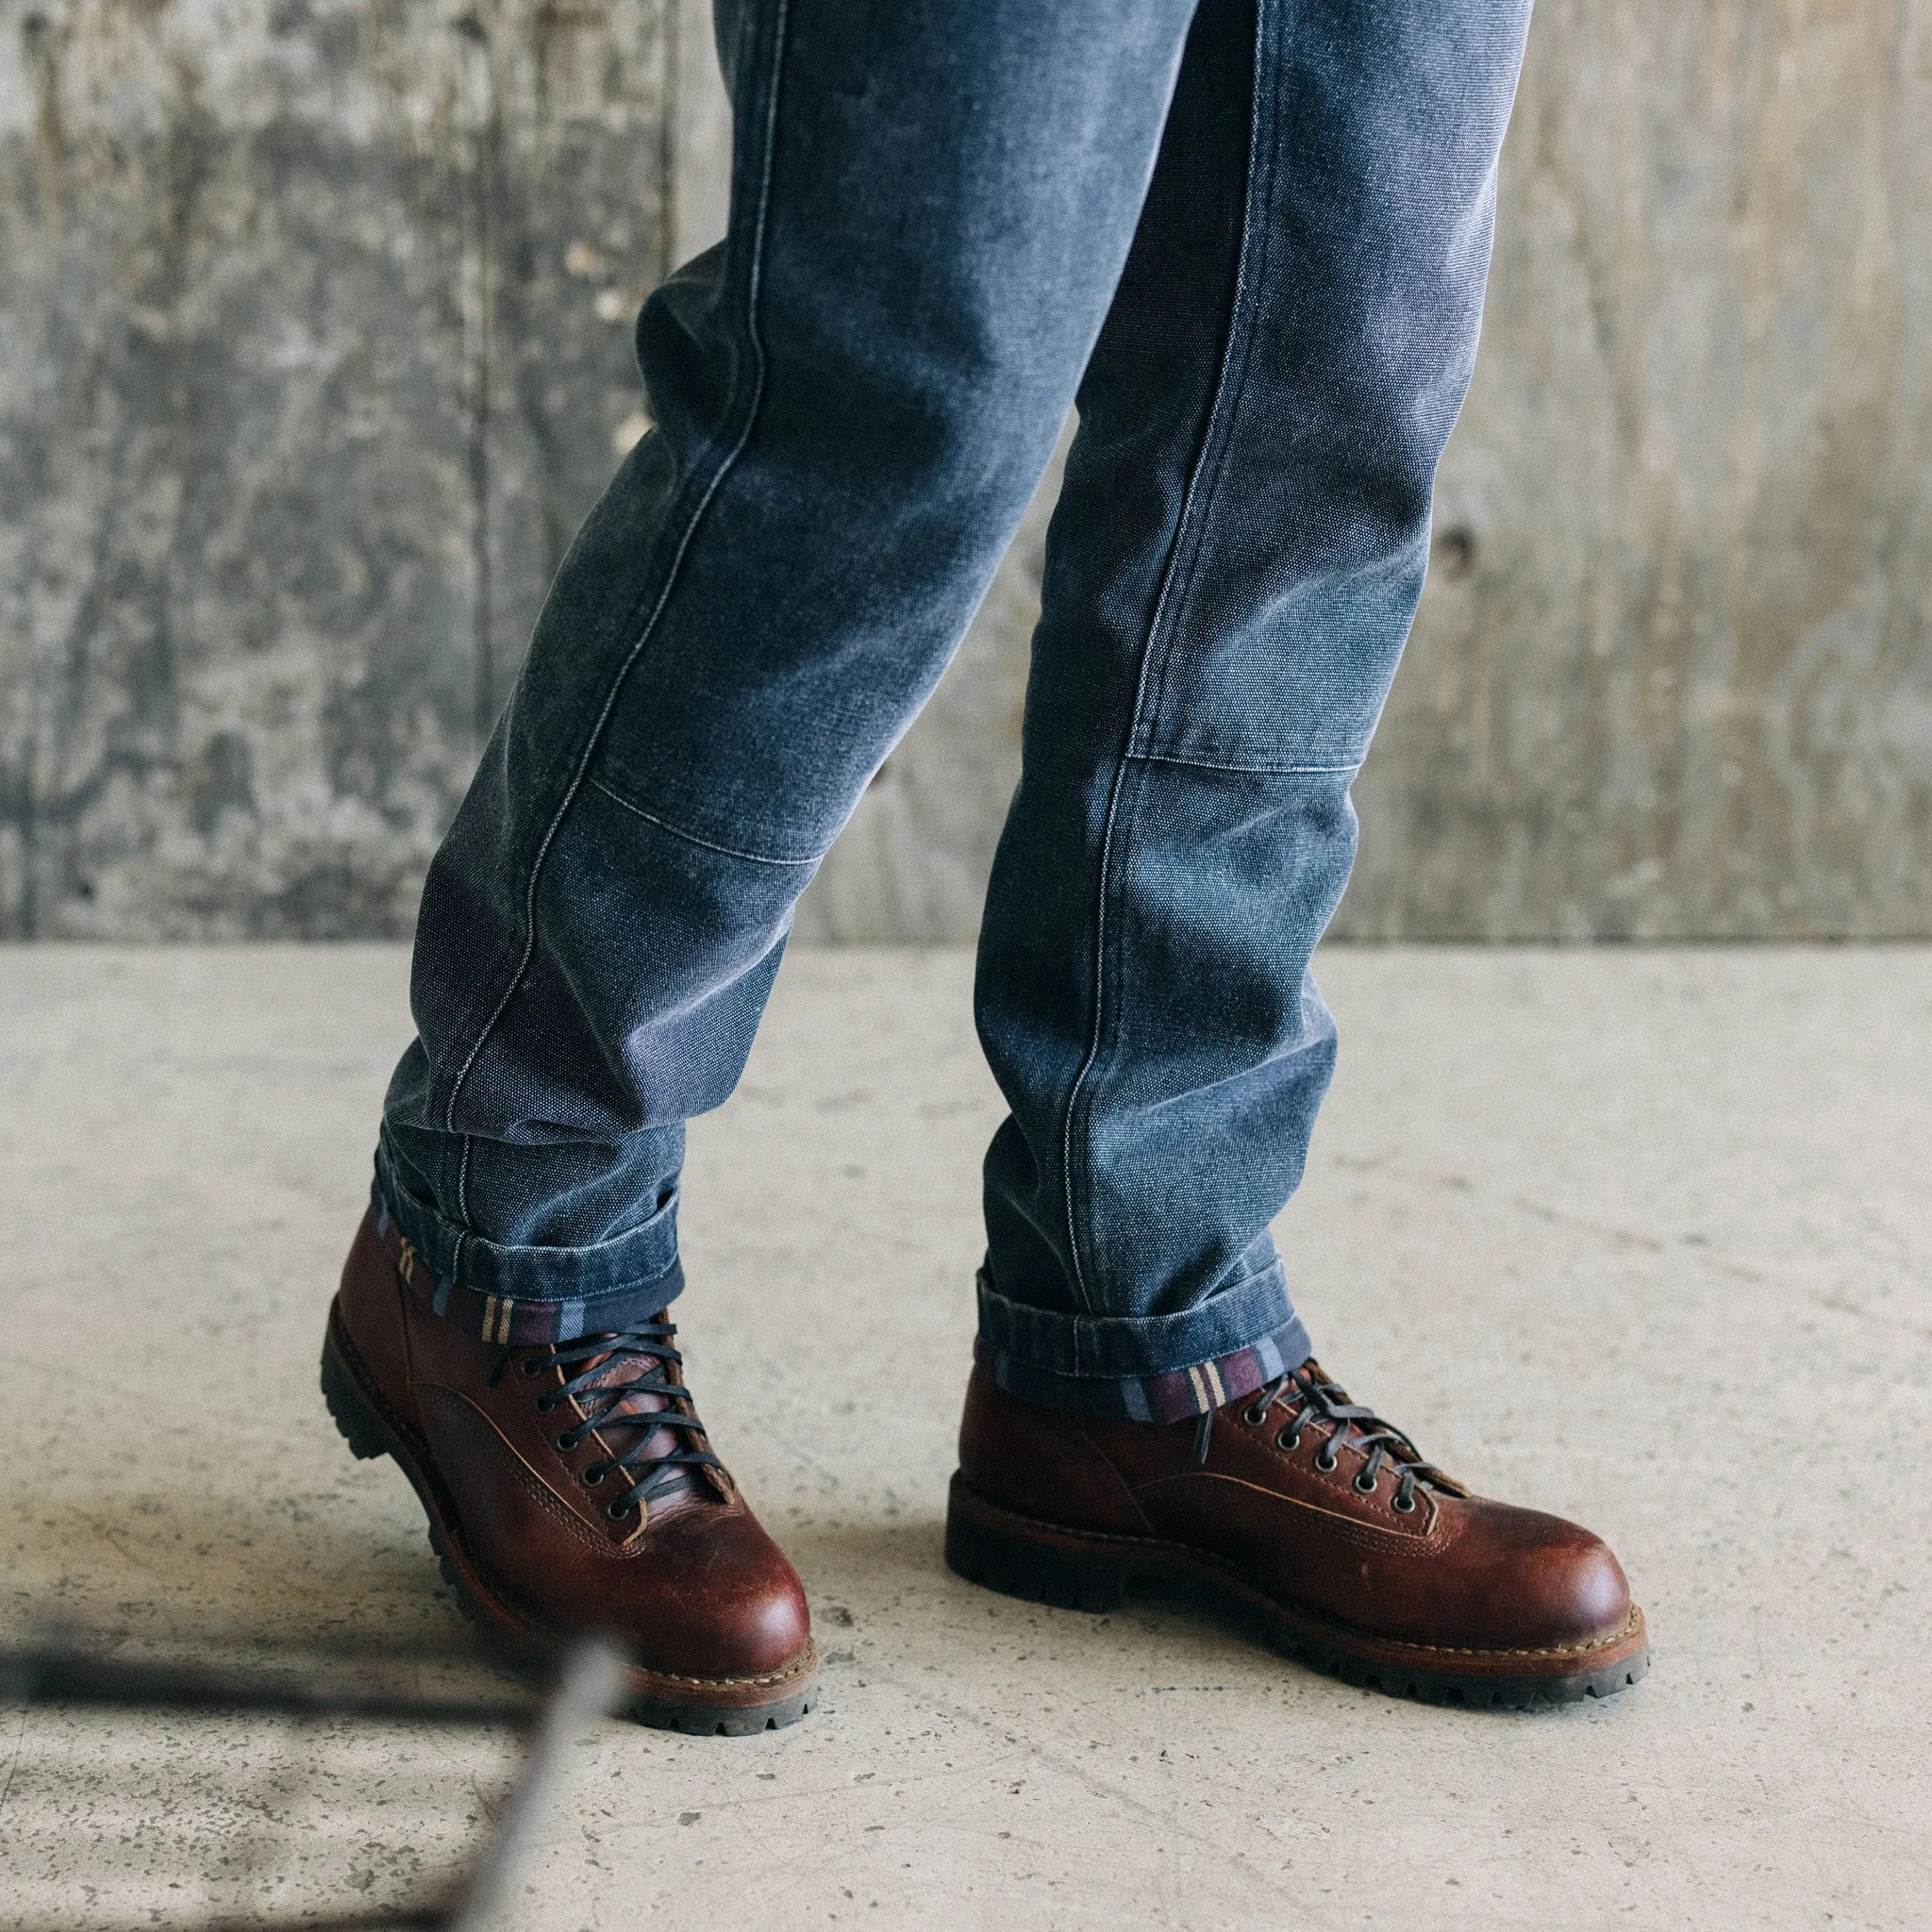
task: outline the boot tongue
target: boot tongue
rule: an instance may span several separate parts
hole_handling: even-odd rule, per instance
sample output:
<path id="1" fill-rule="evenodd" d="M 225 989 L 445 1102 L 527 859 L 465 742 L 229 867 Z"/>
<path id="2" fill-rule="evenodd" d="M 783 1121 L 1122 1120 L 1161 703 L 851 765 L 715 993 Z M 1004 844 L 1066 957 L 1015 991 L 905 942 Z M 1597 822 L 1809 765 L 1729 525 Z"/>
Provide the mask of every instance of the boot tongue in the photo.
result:
<path id="1" fill-rule="evenodd" d="M 697 1430 L 659 1427 L 652 1419 L 675 1407 L 684 1414 L 695 1414 L 692 1402 L 658 1391 L 634 1387 L 642 1380 L 677 1381 L 677 1370 L 660 1357 L 636 1349 L 616 1348 L 564 1366 L 567 1380 L 590 1377 L 576 1391 L 576 1398 L 613 1461 L 641 1447 L 647 1455 L 670 1454 L 682 1447 L 705 1446 Z M 653 1499 L 653 1511 L 697 1487 L 695 1471 L 678 1470 L 656 1491 Z M 647 1467 L 634 1464 L 630 1474 L 634 1479 L 649 1473 Z M 623 1338 L 591 1335 L 583 1338 L 585 1343 Z"/>
<path id="2" fill-rule="evenodd" d="M 638 1389 L 633 1385 L 646 1378 L 671 1380 L 671 1371 L 658 1358 L 627 1349 L 613 1349 L 565 1366 L 566 1379 L 582 1383 L 575 1395 L 586 1411 L 598 1415 L 598 1427 L 608 1430 L 631 1418 L 641 1419 L 670 1407 L 672 1399 L 659 1391 Z M 585 1344 L 615 1340 L 609 1337 L 586 1336 Z"/>

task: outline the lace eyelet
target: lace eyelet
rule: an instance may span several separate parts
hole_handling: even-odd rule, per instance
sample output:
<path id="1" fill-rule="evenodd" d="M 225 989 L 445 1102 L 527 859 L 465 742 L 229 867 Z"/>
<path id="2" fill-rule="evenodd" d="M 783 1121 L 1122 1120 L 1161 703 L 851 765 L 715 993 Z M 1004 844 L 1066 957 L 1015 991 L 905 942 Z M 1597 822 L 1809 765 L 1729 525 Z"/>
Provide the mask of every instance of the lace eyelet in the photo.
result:
<path id="1" fill-rule="evenodd" d="M 1299 1428 L 1284 1428 L 1276 1437 L 1275 1445 L 1277 1449 L 1286 1453 L 1292 1454 L 1298 1450 L 1301 1439 L 1301 1432 Z"/>
<path id="2" fill-rule="evenodd" d="M 1367 1494 L 1374 1493 L 1378 1486 L 1374 1478 L 1364 1480 L 1365 1471 L 1354 1479 L 1351 1486 L 1357 1493 Z"/>
<path id="3" fill-rule="evenodd" d="M 609 1473 L 608 1464 L 596 1463 L 588 1466 L 581 1474 L 579 1480 L 586 1488 L 592 1488 L 601 1484 Z"/>
<path id="4" fill-rule="evenodd" d="M 1406 1514 L 1414 1513 L 1417 1506 L 1412 1496 L 1406 1503 L 1399 1494 L 1391 1502 L 1391 1507 L 1397 1513 Z"/>
<path id="5" fill-rule="evenodd" d="M 574 1432 L 567 1430 L 558 1435 L 555 1440 L 555 1446 L 558 1451 L 566 1455 L 574 1452 L 578 1445 L 578 1441 Z"/>
<path id="6" fill-rule="evenodd" d="M 1338 1466 L 1338 1459 L 1325 1448 L 1315 1457 L 1314 1468 L 1324 1474 L 1334 1472 Z"/>
<path id="7" fill-rule="evenodd" d="M 1251 1405 L 1243 1413 L 1242 1421 L 1251 1427 L 1259 1426 L 1265 1421 L 1266 1411 L 1262 1407 Z"/>
<path id="8" fill-rule="evenodd" d="M 537 1357 L 525 1357 L 519 1365 L 519 1374 L 527 1378 L 533 1377 L 541 1373 L 543 1365 Z"/>
<path id="9" fill-rule="evenodd" d="M 635 1505 L 626 1500 L 615 1500 L 607 1505 L 604 1512 L 610 1521 L 617 1522 L 635 1512 Z"/>
<path id="10" fill-rule="evenodd" d="M 548 1416 L 558 1405 L 550 1396 L 540 1396 L 535 1402 L 534 1407 L 537 1413 L 541 1416 Z"/>

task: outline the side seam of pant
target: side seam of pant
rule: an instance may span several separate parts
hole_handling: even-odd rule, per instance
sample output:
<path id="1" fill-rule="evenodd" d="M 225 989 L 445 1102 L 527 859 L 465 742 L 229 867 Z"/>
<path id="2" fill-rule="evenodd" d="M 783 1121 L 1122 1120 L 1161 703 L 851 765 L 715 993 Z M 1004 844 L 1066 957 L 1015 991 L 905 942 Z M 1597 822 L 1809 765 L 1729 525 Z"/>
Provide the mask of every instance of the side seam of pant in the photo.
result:
<path id="1" fill-rule="evenodd" d="M 1088 1048 L 1065 1100 L 1061 1136 L 1062 1182 L 1067 1244 L 1075 1294 L 1088 1317 L 1112 1312 L 1096 1307 L 1088 1281 L 1093 1267 L 1090 1167 L 1085 1146 L 1094 1070 L 1109 1041 L 1111 973 L 1109 899 L 1117 901 L 1124 879 L 1121 847 L 1126 835 L 1121 808 L 1150 697 L 1150 675 L 1158 664 L 1163 641 L 1173 638 L 1175 609 L 1185 597 L 1177 592 L 1200 553 L 1205 506 L 1218 464 L 1225 453 L 1244 378 L 1258 267 L 1267 246 L 1267 224 L 1256 217 L 1265 202 L 1265 180 L 1257 181 L 1257 171 L 1266 168 L 1269 95 L 1266 81 L 1270 0 L 1256 0 L 1251 45 L 1251 100 L 1241 226 L 1228 315 L 1213 392 L 1182 498 L 1173 539 L 1139 655 L 1133 708 L 1109 781 L 1097 868 L 1092 963 L 1092 1010 Z"/>
<path id="2" fill-rule="evenodd" d="M 700 482 L 673 543 L 648 612 L 638 625 L 636 638 L 617 667 L 574 760 L 567 783 L 532 858 L 524 894 L 523 950 L 448 1084 L 442 1108 L 444 1130 L 458 1135 L 457 1108 L 464 1084 L 530 963 L 537 941 L 537 904 L 544 862 L 585 782 L 606 725 L 631 668 L 647 646 L 675 586 L 682 562 L 711 502 L 753 436 L 763 393 L 766 364 L 758 322 L 760 274 L 771 188 L 789 0 L 772 0 L 768 28 L 747 62 L 742 22 L 734 47 L 741 92 L 749 94 L 757 112 L 747 118 L 756 131 L 754 207 L 747 227 L 750 242 L 742 271 L 742 328 L 750 373 L 743 382 L 742 415 L 723 452 Z M 465 1135 L 456 1191 L 457 1214 L 467 1224 L 470 1137 Z"/>

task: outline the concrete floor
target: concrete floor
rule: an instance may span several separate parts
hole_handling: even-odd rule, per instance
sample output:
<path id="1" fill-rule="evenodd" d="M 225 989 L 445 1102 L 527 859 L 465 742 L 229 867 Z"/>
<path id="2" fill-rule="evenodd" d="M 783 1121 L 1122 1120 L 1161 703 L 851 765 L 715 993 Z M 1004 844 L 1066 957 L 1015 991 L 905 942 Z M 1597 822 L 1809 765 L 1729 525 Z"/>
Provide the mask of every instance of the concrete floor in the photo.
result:
<path id="1" fill-rule="evenodd" d="M 962 954 L 795 953 L 739 1097 L 692 1133 L 683 1323 L 706 1418 L 810 1587 L 827 1663 L 824 1707 L 790 1732 L 741 1741 L 685 1740 L 608 1724 L 580 1751 L 522 1921 L 532 1928 L 929 1926 L 1921 1926 L 1932 1921 L 1932 1552 L 1923 1453 L 1932 1421 L 1932 952 L 1334 951 L 1322 971 L 1346 1045 L 1307 1186 L 1280 1230 L 1323 1359 L 1479 1488 L 1583 1517 L 1619 1548 L 1653 1622 L 1654 1673 L 1619 1700 L 1536 1717 L 1474 1716 L 1350 1690 L 1154 1605 L 1100 1621 L 989 1597 L 941 1569 L 941 1509 L 969 1342 L 978 1151 L 998 1109 L 972 1041 Z M 323 950 L 0 953 L 0 1278 L 16 1344 L 0 1360 L 0 1635 L 62 1617 L 139 1654 L 319 1655 L 390 1646 L 425 1684 L 494 1680 L 437 1578 L 414 1501 L 391 1467 L 351 1462 L 315 1396 L 314 1359 L 330 1281 L 362 1200 L 373 1111 L 407 1026 L 398 952 Z M 125 1720 L 0 1709 L 0 1924 L 182 1926 L 215 1909 L 267 1923 L 401 1904 L 475 1845 L 514 1769 L 509 1739 L 228 1717 Z"/>

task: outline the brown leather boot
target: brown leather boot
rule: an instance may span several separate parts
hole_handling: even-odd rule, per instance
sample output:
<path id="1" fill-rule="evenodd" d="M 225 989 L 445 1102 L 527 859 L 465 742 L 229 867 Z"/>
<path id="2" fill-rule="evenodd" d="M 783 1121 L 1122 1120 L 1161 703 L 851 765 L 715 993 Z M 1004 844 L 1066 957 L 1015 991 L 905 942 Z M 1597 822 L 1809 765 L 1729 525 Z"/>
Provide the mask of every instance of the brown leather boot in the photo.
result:
<path id="1" fill-rule="evenodd" d="M 482 1621 L 528 1652 L 546 1653 L 573 1635 L 597 1635 L 615 1641 L 631 1661 L 630 1711 L 641 1723 L 690 1732 L 743 1735 L 791 1724 L 816 1702 L 817 1659 L 804 1592 L 793 1568 L 758 1523 L 707 1442 L 683 1382 L 668 1321 L 572 1342 L 505 1348 L 471 1337 L 434 1314 L 407 1285 L 369 1217 L 358 1232 L 330 1316 L 322 1359 L 322 1391 L 357 1457 L 392 1456 L 418 1491 L 445 1575 Z"/>
<path id="2" fill-rule="evenodd" d="M 1196 1422 L 1170 1424 L 1093 1419 L 1039 1407 L 1003 1393 L 982 1363 L 970 1380 L 947 1526 L 946 1560 L 960 1575 L 1010 1594 L 1068 1607 L 1110 1609 L 1138 1578 L 1183 1582 L 1233 1608 L 1278 1645 L 1353 1683 L 1429 1699 L 1511 1707 L 1607 1695 L 1636 1681 L 1648 1666 L 1645 1625 L 1614 1555 L 1589 1531 L 1554 1517 L 1481 1499 L 1422 1460 L 1412 1445 L 1310 1363 Z"/>

